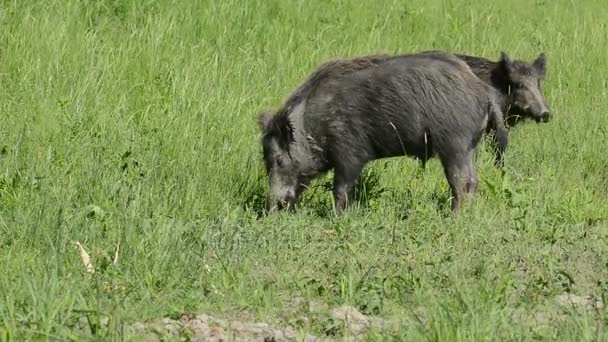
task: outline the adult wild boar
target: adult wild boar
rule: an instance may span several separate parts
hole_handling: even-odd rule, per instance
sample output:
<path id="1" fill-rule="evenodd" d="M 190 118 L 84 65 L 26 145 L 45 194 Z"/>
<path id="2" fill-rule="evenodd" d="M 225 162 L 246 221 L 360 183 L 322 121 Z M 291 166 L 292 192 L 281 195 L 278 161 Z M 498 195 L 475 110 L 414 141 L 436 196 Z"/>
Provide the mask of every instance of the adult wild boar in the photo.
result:
<path id="1" fill-rule="evenodd" d="M 477 188 L 477 178 L 473 161 L 474 151 L 490 120 L 501 123 L 503 119 L 492 88 L 478 78 L 462 60 L 450 54 L 437 52 L 432 54 L 415 54 L 392 56 L 378 62 L 355 64 L 368 66 L 360 68 L 340 60 L 332 66 L 343 64 L 340 68 L 351 69 L 342 73 L 326 64 L 338 77 L 324 77 L 323 67 L 312 75 L 286 102 L 276 113 L 265 112 L 260 115 L 259 121 L 262 134 L 263 157 L 269 180 L 268 206 L 272 209 L 293 208 L 307 184 L 317 176 L 334 169 L 333 193 L 336 209 L 340 211 L 349 206 L 355 184 L 363 167 L 371 160 L 407 155 L 427 160 L 438 155 L 453 196 L 451 209 L 457 211 L 465 194 L 473 194 Z M 506 129 L 498 129 L 501 143 L 506 146 L 508 139 Z"/>

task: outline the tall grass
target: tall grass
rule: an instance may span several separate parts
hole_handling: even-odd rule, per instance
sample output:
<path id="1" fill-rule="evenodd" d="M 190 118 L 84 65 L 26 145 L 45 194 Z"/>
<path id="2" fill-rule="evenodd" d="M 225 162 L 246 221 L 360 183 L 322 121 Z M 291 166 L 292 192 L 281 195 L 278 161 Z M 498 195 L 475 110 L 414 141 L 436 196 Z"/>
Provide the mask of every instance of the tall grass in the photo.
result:
<path id="1" fill-rule="evenodd" d="M 286 302 L 297 296 L 333 304 L 349 303 L 364 312 L 400 322 L 398 330 L 370 335 L 439 340 L 520 339 L 605 339 L 607 312 L 560 311 L 553 298 L 563 292 L 604 297 L 608 294 L 608 178 L 607 174 L 608 92 L 606 53 L 608 7 L 598 1 L 479 1 L 475 0 L 391 1 L 261 1 L 101 0 L 29 1 L 5 0 L 0 5 L 0 335 L 7 340 L 122 336 L 121 324 L 189 312 L 209 312 L 227 316 L 241 311 L 278 324 L 288 322 Z M 531 60 L 544 50 L 549 58 L 544 92 L 556 119 L 547 125 L 526 124 L 512 131 L 505 178 L 492 166 L 491 153 L 482 145 L 477 163 L 482 182 L 477 197 L 457 216 L 446 215 L 449 189 L 437 160 L 422 173 L 416 161 L 406 158 L 377 161 L 369 165 L 360 207 L 340 217 L 332 217 L 328 178 L 317 181 L 304 199 L 303 208 L 296 215 L 259 216 L 266 185 L 261 161 L 257 115 L 262 108 L 278 106 L 315 66 L 329 58 L 381 52 L 407 52 L 436 48 L 497 59 L 503 49 L 513 58 Z M 73 241 L 80 241 L 90 253 L 96 273 L 86 273 Z M 297 327 L 315 334 L 327 333 L 327 320 L 317 319 Z M 99 323 L 109 317 L 108 327 Z"/>

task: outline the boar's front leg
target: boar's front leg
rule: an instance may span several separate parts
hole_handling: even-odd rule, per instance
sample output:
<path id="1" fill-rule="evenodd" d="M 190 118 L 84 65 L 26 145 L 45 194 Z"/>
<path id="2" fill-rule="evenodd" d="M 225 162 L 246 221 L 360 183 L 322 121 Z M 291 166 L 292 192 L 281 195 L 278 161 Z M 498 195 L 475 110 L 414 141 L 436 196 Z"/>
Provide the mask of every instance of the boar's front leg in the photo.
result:
<path id="1" fill-rule="evenodd" d="M 355 164 L 347 165 L 337 165 L 334 169 L 333 195 L 337 213 L 339 213 L 348 208 L 353 200 L 354 192 L 354 188 L 363 166 L 359 163 Z"/>
<path id="2" fill-rule="evenodd" d="M 505 125 L 504 118 L 502 111 L 493 101 L 489 106 L 490 120 L 491 124 L 488 128 L 494 131 L 494 134 L 492 136 L 492 145 L 494 149 L 494 163 L 497 168 L 504 169 L 504 154 L 509 143 L 509 135 L 508 130 Z"/>

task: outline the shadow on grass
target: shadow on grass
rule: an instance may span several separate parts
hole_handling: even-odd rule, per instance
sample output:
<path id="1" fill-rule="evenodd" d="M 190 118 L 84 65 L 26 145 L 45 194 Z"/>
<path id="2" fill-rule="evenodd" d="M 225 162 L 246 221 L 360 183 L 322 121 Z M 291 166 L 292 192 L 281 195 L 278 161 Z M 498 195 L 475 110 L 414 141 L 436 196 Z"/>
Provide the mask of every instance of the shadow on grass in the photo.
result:
<path id="1" fill-rule="evenodd" d="M 412 189 L 407 188 L 386 188 L 382 183 L 381 175 L 383 169 L 368 167 L 362 171 L 354 190 L 354 200 L 350 209 L 360 210 L 383 211 L 382 205 L 388 202 L 403 202 L 396 204 L 400 213 L 399 218 L 406 221 L 415 209 L 416 203 Z M 234 194 L 238 204 L 243 210 L 255 214 L 257 220 L 269 214 L 266 208 L 266 200 L 268 188 L 268 180 L 264 169 L 255 169 L 253 163 L 248 162 L 239 180 L 239 186 Z M 331 171 L 311 182 L 308 187 L 301 195 L 296 211 L 324 219 L 336 216 L 332 192 L 333 182 L 333 172 Z M 451 192 L 442 190 L 436 190 L 431 193 L 430 200 L 443 217 L 449 216 L 451 212 Z M 420 168 L 408 176 L 418 181 L 423 181 L 428 171 Z"/>
<path id="2" fill-rule="evenodd" d="M 444 218 L 449 216 L 451 212 L 451 194 L 448 192 L 437 190 L 432 192 L 430 197 L 432 201 L 436 204 L 437 210 Z"/>
<path id="3" fill-rule="evenodd" d="M 324 176 L 319 178 L 312 182 L 302 195 L 297 210 L 304 210 L 320 218 L 327 218 L 335 215 L 332 191 L 333 181 L 333 173 L 330 172 Z M 256 177 L 252 176 L 244 178 L 237 193 L 242 195 L 240 205 L 243 210 L 254 212 L 258 219 L 266 215 L 266 198 L 267 186 L 265 186 L 267 181 L 266 176 L 263 172 L 259 172 Z M 382 186 L 379 173 L 370 168 L 363 171 L 355 187 L 353 208 L 371 208 L 387 190 Z"/>

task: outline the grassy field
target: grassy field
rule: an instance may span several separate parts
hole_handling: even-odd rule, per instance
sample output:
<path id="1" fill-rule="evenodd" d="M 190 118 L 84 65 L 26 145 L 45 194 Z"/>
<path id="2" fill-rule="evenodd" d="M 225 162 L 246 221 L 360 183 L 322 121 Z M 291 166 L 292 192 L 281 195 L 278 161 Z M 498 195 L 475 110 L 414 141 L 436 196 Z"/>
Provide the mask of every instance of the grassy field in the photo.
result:
<path id="1" fill-rule="evenodd" d="M 203 312 L 225 317 L 236 316 L 296 327 L 303 333 L 340 337 L 345 330 L 321 314 L 302 321 L 288 307 L 296 296 L 334 305 L 349 304 L 366 314 L 380 316 L 392 322 L 394 328 L 369 332 L 368 339 L 440 340 L 608 340 L 608 310 L 560 307 L 555 298 L 564 292 L 608 300 L 608 56 L 608 6 L 599 1 L 529 1 L 433 0 L 425 1 L 269 1 L 105 0 L 34 1 L 6 0 L 0 2 L 0 339 L 126 339 L 120 325 L 148 319 Z M 260 215 L 267 184 L 262 164 L 256 115 L 266 107 L 276 108 L 318 64 L 330 58 L 381 52 L 409 52 L 427 49 L 441 49 L 498 59 L 501 49 L 516 59 L 531 60 L 545 50 L 548 70 L 544 93 L 556 119 L 546 125 L 526 124 L 512 130 L 505 177 L 494 166 L 485 141 L 476 160 L 481 181 L 478 195 L 458 216 L 449 215 L 449 189 L 437 159 L 423 172 L 415 160 L 406 158 L 375 161 L 366 170 L 358 207 L 339 218 L 331 213 L 330 175 L 314 183 L 296 214 Z M 96 273 L 87 274 L 73 241 L 80 241 L 91 257 Z M 110 318 L 107 327 L 82 323 L 87 318 L 93 322 Z"/>

